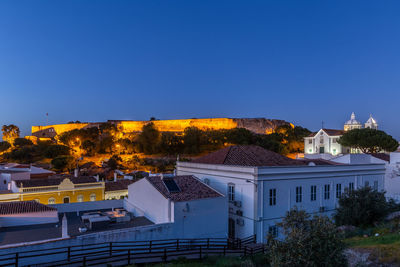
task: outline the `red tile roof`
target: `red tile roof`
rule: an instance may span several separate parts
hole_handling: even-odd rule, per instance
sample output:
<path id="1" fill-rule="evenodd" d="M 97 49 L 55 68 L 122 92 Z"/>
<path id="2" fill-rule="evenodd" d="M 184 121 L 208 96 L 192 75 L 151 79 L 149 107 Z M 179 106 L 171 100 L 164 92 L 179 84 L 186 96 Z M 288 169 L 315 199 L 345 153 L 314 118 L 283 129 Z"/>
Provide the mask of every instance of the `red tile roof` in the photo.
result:
<path id="1" fill-rule="evenodd" d="M 344 130 L 328 129 L 324 129 L 326 128 L 322 129 L 328 136 L 339 136 L 343 135 L 345 131 Z M 311 133 L 308 137 L 313 137 L 319 132 L 313 132 L 315 133 Z"/>
<path id="2" fill-rule="evenodd" d="M 190 176 L 178 176 L 163 178 L 166 179 L 173 179 L 181 191 L 170 193 L 164 183 L 160 176 L 154 176 L 143 178 L 149 181 L 165 198 L 170 198 L 173 202 L 189 201 L 199 199 L 212 198 L 219 197 L 223 197 L 223 195 L 216 191 L 193 176 L 189 175 Z"/>
<path id="3" fill-rule="evenodd" d="M 22 187 L 30 187 L 51 186 L 58 186 L 64 179 L 69 178 L 73 184 L 93 183 L 97 182 L 96 178 L 92 177 L 64 177 L 60 178 L 53 178 L 43 179 L 23 180 L 15 180 L 16 187 L 20 187 L 22 183 Z"/>
<path id="4" fill-rule="evenodd" d="M 4 202 L 0 203 L 0 215 L 18 214 L 25 213 L 41 212 L 52 211 L 57 211 L 57 209 L 52 207 L 47 206 L 43 204 L 41 204 L 35 201 L 18 201 L 16 202 Z"/>
<path id="5" fill-rule="evenodd" d="M 105 191 L 107 192 L 112 191 L 127 190 L 129 185 L 133 183 L 134 181 L 126 179 L 122 180 L 121 180 L 114 182 L 106 182 L 105 185 Z"/>
<path id="6" fill-rule="evenodd" d="M 258 146 L 252 145 L 238 145 L 224 148 L 217 151 L 190 161 L 196 163 L 229 165 L 258 167 L 263 166 L 295 166 L 308 165 L 311 161 L 318 165 L 337 165 L 336 163 L 324 160 L 297 160 L 289 158 L 274 152 L 270 151 Z"/>

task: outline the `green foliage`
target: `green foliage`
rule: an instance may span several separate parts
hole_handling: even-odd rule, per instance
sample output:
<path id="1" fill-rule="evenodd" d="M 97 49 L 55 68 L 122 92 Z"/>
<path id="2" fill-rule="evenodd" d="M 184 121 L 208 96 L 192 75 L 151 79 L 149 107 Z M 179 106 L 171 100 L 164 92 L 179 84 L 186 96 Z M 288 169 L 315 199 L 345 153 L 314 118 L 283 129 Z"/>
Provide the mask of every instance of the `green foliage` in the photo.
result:
<path id="1" fill-rule="evenodd" d="M 159 148 L 158 146 L 160 153 L 162 153 L 168 155 L 176 155 L 182 152 L 184 147 L 183 140 L 182 136 L 180 136 L 174 133 L 170 132 L 163 132 L 161 135 L 160 143 L 159 144 Z"/>
<path id="2" fill-rule="evenodd" d="M 2 141 L 1 143 L 0 141 L 0 153 L 8 150 L 11 146 L 11 145 L 10 143 L 6 141 Z"/>
<path id="3" fill-rule="evenodd" d="M 312 218 L 304 211 L 295 208 L 288 212 L 282 222 L 278 226 L 282 228 L 285 239 L 282 241 L 276 240 L 269 236 L 269 245 L 271 264 L 273 266 L 285 266 L 289 267 L 312 266 L 347 266 L 347 261 L 343 253 L 345 248 L 345 245 L 336 229 L 336 227 L 328 217 L 322 216 L 315 216 Z"/>
<path id="4" fill-rule="evenodd" d="M 18 148 L 14 149 L 10 152 L 4 154 L 4 158 L 9 161 L 13 161 L 21 163 L 31 163 L 35 161 L 35 148 L 31 146 L 25 146 L 27 147 Z"/>
<path id="5" fill-rule="evenodd" d="M 70 149 L 68 146 L 60 145 L 50 145 L 46 147 L 43 154 L 46 158 L 50 158 L 52 159 L 62 155 L 69 155 L 70 153 Z"/>
<path id="6" fill-rule="evenodd" d="M 335 218 L 336 225 L 350 225 L 364 227 L 371 226 L 378 222 L 382 221 L 389 213 L 398 209 L 398 206 L 392 201 L 387 201 L 383 192 L 379 192 L 368 187 L 366 187 L 343 194 L 339 200 L 339 206 L 336 211 Z"/>
<path id="7" fill-rule="evenodd" d="M 13 145 L 16 147 L 20 148 L 21 147 L 28 146 L 32 146 L 33 144 L 34 143 L 30 140 L 25 138 L 15 138 L 14 141 Z"/>
<path id="8" fill-rule="evenodd" d="M 50 162 L 55 170 L 60 171 L 65 171 L 70 170 L 74 168 L 76 163 L 74 158 L 71 156 L 60 156 L 55 158 Z"/>
<path id="9" fill-rule="evenodd" d="M 393 137 L 387 134 L 383 131 L 367 128 L 361 129 L 355 129 L 345 132 L 341 138 L 337 141 L 342 145 L 348 147 L 360 149 L 364 153 L 376 153 L 382 151 L 382 150 L 390 152 L 394 151 L 398 148 L 399 144 Z"/>
<path id="10" fill-rule="evenodd" d="M 135 143 L 129 139 L 127 138 L 121 138 L 123 139 L 118 139 L 115 143 L 116 147 L 116 151 L 121 154 L 131 154 L 136 152 L 135 147 Z"/>
<path id="11" fill-rule="evenodd" d="M 137 146 L 138 144 L 139 151 L 140 151 L 146 154 L 154 154 L 158 152 L 158 147 L 160 135 L 160 133 L 155 127 L 153 122 L 147 124 L 142 127 L 142 131 L 138 137 Z"/>
<path id="12" fill-rule="evenodd" d="M 19 137 L 20 131 L 19 127 L 15 125 L 11 124 L 9 125 L 4 125 L 2 126 L 3 140 L 8 142 L 11 144 L 13 144 L 14 140 Z"/>

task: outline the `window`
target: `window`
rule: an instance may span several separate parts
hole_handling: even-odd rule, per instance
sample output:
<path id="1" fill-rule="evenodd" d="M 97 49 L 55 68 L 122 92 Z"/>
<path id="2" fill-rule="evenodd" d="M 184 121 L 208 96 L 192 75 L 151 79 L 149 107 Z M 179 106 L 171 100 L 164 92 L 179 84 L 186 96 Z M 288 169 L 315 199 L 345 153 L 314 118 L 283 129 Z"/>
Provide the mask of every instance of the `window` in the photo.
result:
<path id="1" fill-rule="evenodd" d="M 96 201 L 96 194 L 91 194 L 90 197 L 90 201 Z"/>
<path id="2" fill-rule="evenodd" d="M 322 135 L 320 138 L 320 144 L 323 144 L 324 143 L 324 139 Z"/>
<path id="3" fill-rule="evenodd" d="M 48 204 L 55 204 L 55 198 L 52 197 L 48 199 Z"/>
<path id="4" fill-rule="evenodd" d="M 378 181 L 374 181 L 373 189 L 376 191 L 378 190 Z"/>
<path id="5" fill-rule="evenodd" d="M 269 205 L 271 206 L 275 206 L 276 204 L 276 189 L 270 189 L 269 192 Z"/>
<path id="6" fill-rule="evenodd" d="M 312 149 L 309 149 L 309 153 L 313 152 L 312 151 Z"/>
<path id="7" fill-rule="evenodd" d="M 336 184 L 336 198 L 340 198 L 341 196 L 341 192 L 342 194 L 341 189 L 341 184 Z"/>
<path id="8" fill-rule="evenodd" d="M 308 142 L 310 144 L 312 144 L 312 139 L 309 139 Z"/>
<path id="9" fill-rule="evenodd" d="M 354 183 L 352 182 L 349 183 L 349 189 L 348 187 L 349 193 L 350 193 L 354 191 Z"/>
<path id="10" fill-rule="evenodd" d="M 278 227 L 275 225 L 271 225 L 273 226 L 269 226 L 268 231 L 269 235 L 271 235 L 273 237 L 277 237 L 278 235 Z"/>
<path id="11" fill-rule="evenodd" d="M 335 138 L 333 138 L 332 141 L 332 143 L 337 143 L 337 139 Z"/>
<path id="12" fill-rule="evenodd" d="M 4 180 L 3 183 L 6 184 L 7 182 L 8 181 Z"/>
<path id="13" fill-rule="evenodd" d="M 365 187 L 369 187 L 369 181 L 365 181 Z"/>
<path id="14" fill-rule="evenodd" d="M 318 186 L 314 185 L 312 186 L 311 187 L 311 201 L 315 201 L 316 199 L 316 194 L 317 196 L 316 190 L 317 192 L 317 187 Z"/>
<path id="15" fill-rule="evenodd" d="M 296 203 L 298 203 L 302 202 L 302 187 L 300 186 L 298 187 L 296 187 Z"/>
<path id="16" fill-rule="evenodd" d="M 327 183 L 324 187 L 324 199 L 326 200 L 330 198 L 330 185 L 328 184 Z"/>
<path id="17" fill-rule="evenodd" d="M 230 183 L 229 185 L 228 183 L 228 198 L 230 202 L 235 201 L 235 185 Z"/>
<path id="18" fill-rule="evenodd" d="M 77 202 L 83 202 L 84 197 L 82 196 L 84 195 L 78 195 L 77 198 Z"/>

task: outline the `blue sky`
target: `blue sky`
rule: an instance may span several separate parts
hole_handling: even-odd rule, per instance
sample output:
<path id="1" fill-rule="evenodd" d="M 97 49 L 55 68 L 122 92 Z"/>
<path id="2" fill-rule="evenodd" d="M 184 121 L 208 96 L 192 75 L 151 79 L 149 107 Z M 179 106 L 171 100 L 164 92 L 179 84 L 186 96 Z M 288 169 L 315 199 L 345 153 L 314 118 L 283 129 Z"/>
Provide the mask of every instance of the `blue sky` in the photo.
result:
<path id="1" fill-rule="evenodd" d="M 90 121 L 103 121 L 109 119 L 146 120 L 153 116 L 160 119 L 215 117 L 261 117 L 283 119 L 313 130 L 319 129 L 323 120 L 327 128 L 340 128 L 353 110 L 363 123 L 372 112 L 382 129 L 400 140 L 400 126 L 398 122 L 400 91 L 400 30 L 399 1 L 208 1 L 81 1 L 32 1 L 2 0 L 0 6 L 0 124 L 16 123 L 25 134 L 29 134 L 31 125 L 45 124 L 47 111 L 50 123 L 63 123 L 71 120 Z"/>

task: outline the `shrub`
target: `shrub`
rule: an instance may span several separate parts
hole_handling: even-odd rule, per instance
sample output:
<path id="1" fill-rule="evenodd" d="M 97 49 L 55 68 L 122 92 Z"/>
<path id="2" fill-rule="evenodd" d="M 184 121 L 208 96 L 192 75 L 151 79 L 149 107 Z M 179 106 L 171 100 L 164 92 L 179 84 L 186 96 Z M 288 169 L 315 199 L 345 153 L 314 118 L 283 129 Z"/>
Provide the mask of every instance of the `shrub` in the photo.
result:
<path id="1" fill-rule="evenodd" d="M 272 266 L 347 266 L 347 261 L 343 253 L 345 246 L 333 222 L 327 216 L 315 216 L 312 218 L 304 211 L 295 208 L 288 212 L 282 222 L 277 225 L 282 228 L 285 238 L 282 242 L 274 239 L 270 236 L 268 237 L 271 263 Z"/>

